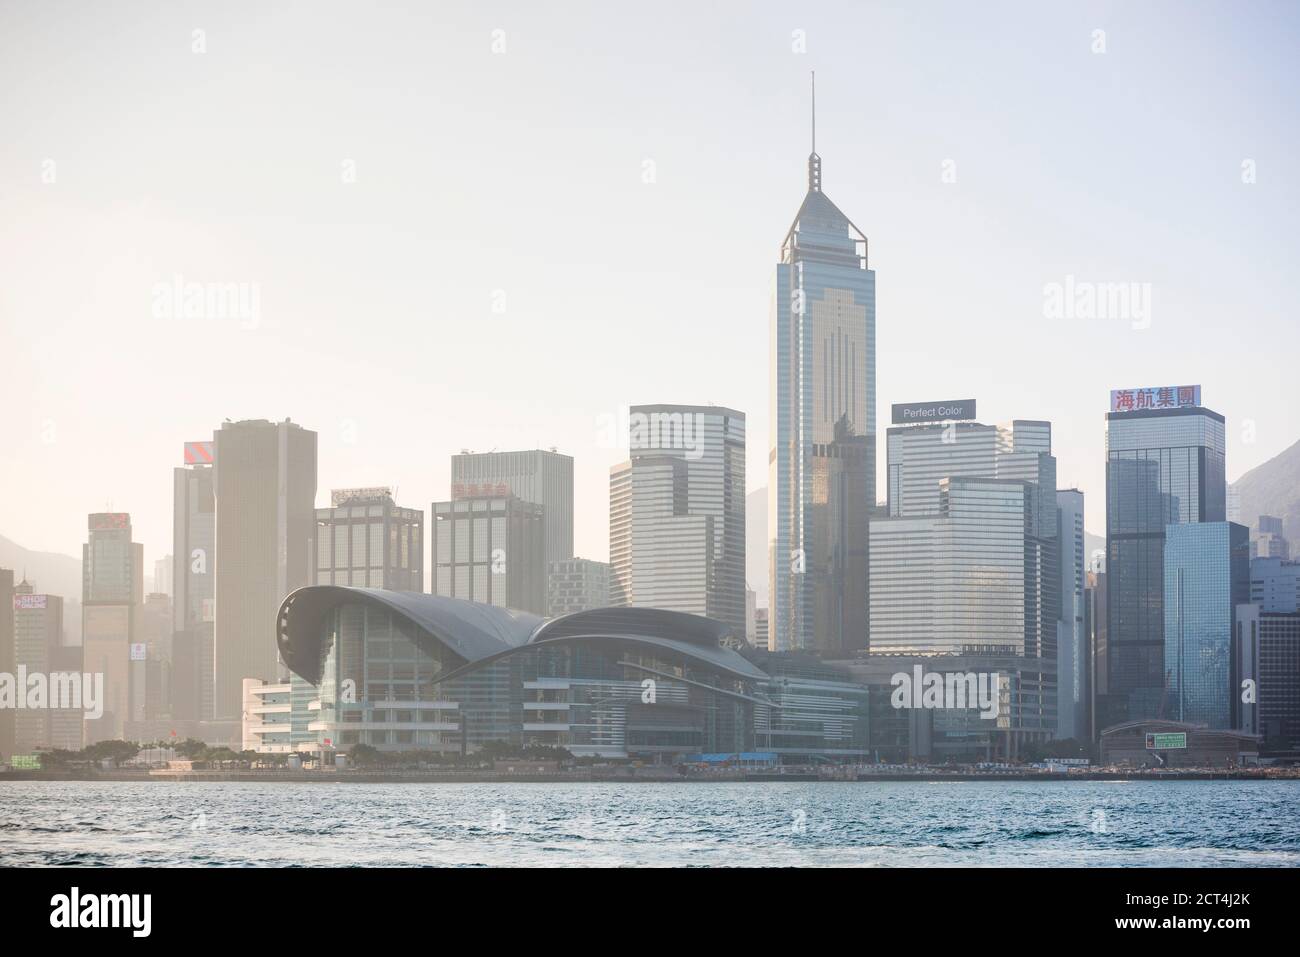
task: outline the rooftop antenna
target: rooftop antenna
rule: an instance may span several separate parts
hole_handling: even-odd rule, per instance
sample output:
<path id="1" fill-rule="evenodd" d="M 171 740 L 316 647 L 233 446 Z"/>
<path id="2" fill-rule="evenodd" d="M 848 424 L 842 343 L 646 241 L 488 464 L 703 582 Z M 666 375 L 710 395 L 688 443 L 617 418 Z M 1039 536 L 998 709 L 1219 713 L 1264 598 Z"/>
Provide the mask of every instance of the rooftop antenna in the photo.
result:
<path id="1" fill-rule="evenodd" d="M 808 161 L 808 185 L 810 191 L 821 192 L 821 161 L 816 151 L 815 140 L 815 126 L 816 122 L 815 107 L 815 71 L 811 71 L 811 145 L 812 149 Z"/>

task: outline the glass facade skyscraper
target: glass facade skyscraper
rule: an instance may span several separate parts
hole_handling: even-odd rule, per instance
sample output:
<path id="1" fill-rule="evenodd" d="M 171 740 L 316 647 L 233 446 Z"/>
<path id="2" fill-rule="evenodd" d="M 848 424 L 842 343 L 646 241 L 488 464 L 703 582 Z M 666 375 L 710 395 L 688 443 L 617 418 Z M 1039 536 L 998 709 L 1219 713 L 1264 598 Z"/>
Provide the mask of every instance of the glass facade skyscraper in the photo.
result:
<path id="1" fill-rule="evenodd" d="M 1063 739 L 1087 740 L 1091 659 L 1086 627 L 1085 582 L 1086 570 L 1084 530 L 1084 494 L 1077 489 L 1057 490 L 1060 612 L 1056 644 L 1057 651 L 1058 715 L 1057 736 Z"/>
<path id="2" fill-rule="evenodd" d="M 1249 530 L 1243 525 L 1225 522 L 1201 522 L 1168 526 L 1165 539 L 1163 580 L 1164 642 L 1163 658 L 1167 696 L 1164 718 L 1206 725 L 1211 729 L 1226 730 L 1232 728 L 1233 690 L 1232 638 L 1237 605 L 1249 600 Z"/>
<path id="3" fill-rule="evenodd" d="M 548 570 L 548 614 L 552 617 L 608 606 L 610 585 L 610 564 L 581 558 L 572 558 L 550 563 Z"/>
<path id="4" fill-rule="evenodd" d="M 395 505 L 389 488 L 362 488 L 332 491 L 332 507 L 316 509 L 316 563 L 315 584 L 346 584 L 402 591 L 423 591 L 423 546 L 424 514 L 422 509 L 405 508 Z"/>
<path id="5" fill-rule="evenodd" d="M 213 441 L 186 443 L 186 466 L 173 468 L 173 636 L 172 713 L 177 720 L 212 720 L 214 688 L 215 557 L 216 516 L 213 456 Z"/>
<path id="6" fill-rule="evenodd" d="M 436 595 L 466 599 L 545 615 L 547 603 L 546 564 L 544 557 L 544 507 L 509 494 L 503 487 L 498 495 L 485 488 L 473 495 L 433 504 L 430 530 L 432 592 Z"/>
<path id="7" fill-rule="evenodd" d="M 1300 610 L 1300 563 L 1273 557 L 1258 557 L 1252 559 L 1250 565 L 1250 602 L 1259 604 L 1264 613 L 1294 613 Z"/>
<path id="8" fill-rule="evenodd" d="M 821 160 L 814 150 L 808 160 L 808 190 L 783 243 L 776 271 L 771 330 L 771 426 L 773 442 L 769 455 L 769 525 L 770 625 L 773 650 L 819 650 L 832 655 L 866 648 L 868 636 L 868 555 L 869 515 L 875 504 L 875 272 L 868 267 L 867 238 L 821 190 Z"/>
<path id="9" fill-rule="evenodd" d="M 126 513 L 93 513 L 88 516 L 88 542 L 83 546 L 82 647 L 85 672 L 104 675 L 104 705 L 102 717 L 85 721 L 85 740 L 87 744 L 123 737 L 126 722 L 144 719 L 145 662 L 131 653 L 137 635 L 139 607 L 143 602 L 143 546 L 133 542 L 130 516 Z"/>
<path id="10" fill-rule="evenodd" d="M 1006 425 L 987 425 L 971 421 L 949 421 L 890 427 L 887 433 L 888 515 L 871 520 L 871 652 L 873 656 L 964 656 L 969 660 L 1000 658 L 1015 664 L 1006 670 L 1009 705 L 1004 753 L 1014 753 L 1020 741 L 1044 739 L 1057 731 L 1057 660 L 1062 588 L 1055 461 L 1049 421 L 1016 420 Z"/>
<path id="11" fill-rule="evenodd" d="M 573 557 L 574 494 L 572 457 L 555 450 L 530 450 L 480 453 L 464 452 L 451 456 L 452 498 L 473 497 L 476 487 L 493 486 L 499 495 L 502 487 L 520 500 L 543 506 L 544 542 L 544 561 L 548 562 Z"/>
<path id="12" fill-rule="evenodd" d="M 631 583 L 631 535 L 632 469 L 629 461 L 611 467 L 609 482 L 609 551 L 610 567 L 608 605 L 618 607 L 631 606 L 633 598 Z"/>
<path id="13" fill-rule="evenodd" d="M 939 512 L 934 515 L 876 519 L 871 523 L 872 617 L 871 650 L 873 654 L 1037 656 L 1041 640 L 1035 597 L 1052 589 L 1038 574 L 1034 552 L 1027 547 L 1031 500 L 1037 489 L 1025 481 L 961 477 L 940 482 Z"/>
<path id="14" fill-rule="evenodd" d="M 1237 664 L 1236 687 L 1242 678 L 1255 681 L 1256 697 L 1244 702 L 1238 694 L 1233 700 L 1237 715 L 1236 726 L 1243 731 L 1262 736 L 1262 753 L 1272 756 L 1294 758 L 1300 757 L 1300 612 L 1270 612 L 1254 602 L 1237 605 L 1234 659 Z"/>
<path id="15" fill-rule="evenodd" d="M 1164 547 L 1167 527 L 1179 524 L 1226 521 L 1224 417 L 1200 406 L 1107 413 L 1107 621 L 1105 649 L 1099 649 L 1107 670 L 1104 694 L 1097 700 L 1098 730 L 1124 721 L 1162 717 L 1166 689 L 1165 674 Z"/>
<path id="16" fill-rule="evenodd" d="M 14 588 L 12 611 L 15 635 L 14 654 L 16 666 L 24 666 L 29 674 L 82 673 L 81 648 L 64 645 L 63 597 L 37 593 L 34 586 L 24 580 Z M 78 751 L 82 746 L 84 713 L 79 709 L 58 708 L 57 694 L 51 693 L 48 708 L 21 708 L 14 712 L 15 742 L 9 754 L 18 753 L 27 754 L 46 747 Z M 54 687 L 54 679 L 49 677 L 50 687 Z"/>
<path id="17" fill-rule="evenodd" d="M 745 634 L 745 414 L 715 406 L 645 405 L 630 407 L 629 444 L 631 471 L 630 514 L 630 604 L 704 615 L 729 625 L 737 635 Z"/>
<path id="18" fill-rule="evenodd" d="M 13 606 L 15 591 L 14 574 L 12 569 L 0 568 L 0 673 L 16 674 L 14 615 L 9 611 Z M 14 751 L 14 722 L 16 709 L 0 708 L 0 755 L 12 755 Z"/>
<path id="19" fill-rule="evenodd" d="M 281 673 L 274 636 L 276 610 L 286 594 L 313 581 L 314 563 L 315 501 L 317 482 L 317 434 L 287 420 L 278 423 L 265 420 L 226 421 L 214 434 L 215 539 L 214 716 L 217 720 L 235 720 L 243 712 L 243 678 L 274 679 Z"/>

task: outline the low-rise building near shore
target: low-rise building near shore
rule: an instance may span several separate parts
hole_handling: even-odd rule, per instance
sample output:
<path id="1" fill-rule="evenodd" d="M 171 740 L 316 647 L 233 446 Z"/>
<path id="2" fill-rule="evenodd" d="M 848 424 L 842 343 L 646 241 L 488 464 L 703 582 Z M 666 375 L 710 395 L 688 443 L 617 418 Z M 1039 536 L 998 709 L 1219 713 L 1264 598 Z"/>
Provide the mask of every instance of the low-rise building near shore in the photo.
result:
<path id="1" fill-rule="evenodd" d="M 1189 768 L 1235 768 L 1258 763 L 1260 744 L 1258 736 L 1239 731 L 1211 729 L 1202 724 L 1163 720 L 1137 720 L 1114 725 L 1100 732 L 1101 765 L 1110 766 Z"/>

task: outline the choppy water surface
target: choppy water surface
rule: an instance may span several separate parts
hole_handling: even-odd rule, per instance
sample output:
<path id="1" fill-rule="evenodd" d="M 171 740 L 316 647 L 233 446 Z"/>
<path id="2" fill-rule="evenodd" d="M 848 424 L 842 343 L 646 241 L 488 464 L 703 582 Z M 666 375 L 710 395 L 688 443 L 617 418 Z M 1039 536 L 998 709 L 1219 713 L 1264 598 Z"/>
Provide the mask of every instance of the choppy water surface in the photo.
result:
<path id="1" fill-rule="evenodd" d="M 1300 864 L 1300 781 L 1208 782 L 1009 782 L 585 784 L 344 784 L 0 782 L 0 865 L 549 866 L 603 865 L 694 866 L 1218 866 L 1295 866 Z"/>

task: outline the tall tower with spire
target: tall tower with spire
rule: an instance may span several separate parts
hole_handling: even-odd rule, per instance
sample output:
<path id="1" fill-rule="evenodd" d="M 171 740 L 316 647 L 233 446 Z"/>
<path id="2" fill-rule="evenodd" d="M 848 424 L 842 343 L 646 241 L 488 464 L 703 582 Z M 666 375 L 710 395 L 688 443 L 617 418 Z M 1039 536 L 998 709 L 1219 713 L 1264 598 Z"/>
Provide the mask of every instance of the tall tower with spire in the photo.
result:
<path id="1" fill-rule="evenodd" d="M 868 521 L 875 502 L 875 273 L 868 266 L 867 238 L 822 191 L 822 168 L 815 142 L 815 78 L 807 192 L 782 245 L 776 271 L 771 326 L 771 448 L 769 458 L 769 642 L 773 650 L 807 650 L 835 656 L 868 647 Z"/>

